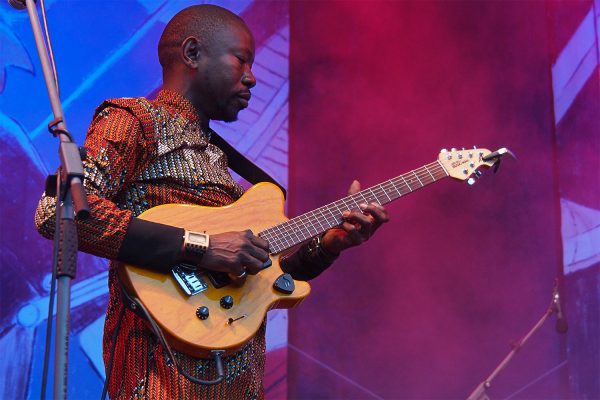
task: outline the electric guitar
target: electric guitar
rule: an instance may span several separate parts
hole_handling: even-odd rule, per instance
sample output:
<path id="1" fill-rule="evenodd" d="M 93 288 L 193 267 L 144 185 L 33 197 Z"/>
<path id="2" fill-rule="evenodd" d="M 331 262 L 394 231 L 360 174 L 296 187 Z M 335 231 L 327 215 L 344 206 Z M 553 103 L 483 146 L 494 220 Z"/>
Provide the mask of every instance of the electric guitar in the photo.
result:
<path id="1" fill-rule="evenodd" d="M 494 152 L 484 149 L 442 150 L 437 160 L 429 164 L 296 217 L 289 219 L 284 215 L 283 194 L 274 184 L 260 183 L 252 187 L 235 203 L 222 207 L 210 207 L 176 204 L 162 205 L 148 210 L 140 215 L 142 219 L 212 234 L 249 229 L 270 243 L 270 264 L 256 275 L 249 275 L 242 287 L 233 287 L 222 275 L 208 272 L 194 272 L 183 265 L 173 266 L 172 275 L 162 274 L 128 264 L 120 270 L 120 277 L 129 293 L 135 294 L 162 330 L 168 344 L 177 350 L 196 357 L 210 357 L 211 351 L 222 350 L 224 355 L 233 354 L 255 335 L 262 324 L 268 310 L 276 308 L 290 308 L 301 302 L 311 291 L 308 282 L 292 280 L 288 274 L 284 274 L 279 265 L 281 253 L 343 223 L 342 215 L 345 211 L 358 209 L 361 203 L 388 203 L 447 177 L 471 182 L 481 174 L 478 168 L 498 166 L 501 156 L 512 153 L 504 148 Z"/>

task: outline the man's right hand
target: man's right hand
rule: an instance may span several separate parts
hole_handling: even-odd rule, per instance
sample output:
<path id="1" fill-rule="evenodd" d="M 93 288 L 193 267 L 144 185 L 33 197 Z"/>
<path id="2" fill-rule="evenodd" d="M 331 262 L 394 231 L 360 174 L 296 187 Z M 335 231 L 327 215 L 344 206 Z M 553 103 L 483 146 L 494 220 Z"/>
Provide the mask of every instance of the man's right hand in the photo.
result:
<path id="1" fill-rule="evenodd" d="M 249 274 L 256 274 L 261 270 L 263 265 L 269 258 L 268 247 L 269 245 L 267 241 L 253 234 L 251 230 L 239 232 L 228 232 L 210 235 L 209 246 L 202 258 L 198 266 L 205 269 L 222 272 L 226 272 L 234 276 L 241 276 L 246 272 Z"/>

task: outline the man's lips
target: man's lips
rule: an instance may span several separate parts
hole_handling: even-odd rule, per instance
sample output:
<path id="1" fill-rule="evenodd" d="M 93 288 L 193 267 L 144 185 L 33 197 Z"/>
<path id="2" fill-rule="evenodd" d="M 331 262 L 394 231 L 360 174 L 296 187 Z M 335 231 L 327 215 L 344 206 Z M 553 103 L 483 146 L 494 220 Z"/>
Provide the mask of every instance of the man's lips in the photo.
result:
<path id="1" fill-rule="evenodd" d="M 240 101 L 240 102 L 245 109 L 248 106 L 250 98 L 251 98 L 251 93 L 249 92 L 241 92 L 236 95 L 236 96 Z"/>
<path id="2" fill-rule="evenodd" d="M 248 91 L 246 92 L 239 92 L 236 96 L 244 99 L 247 101 L 249 101 L 251 97 L 251 93 Z"/>

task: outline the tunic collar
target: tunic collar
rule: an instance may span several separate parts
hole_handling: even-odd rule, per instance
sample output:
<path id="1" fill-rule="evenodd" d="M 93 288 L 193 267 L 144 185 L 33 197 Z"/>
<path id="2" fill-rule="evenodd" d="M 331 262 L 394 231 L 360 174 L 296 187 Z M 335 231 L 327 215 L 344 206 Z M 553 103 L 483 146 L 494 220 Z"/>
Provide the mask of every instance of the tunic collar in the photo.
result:
<path id="1" fill-rule="evenodd" d="M 179 114 L 190 122 L 202 125 L 201 120 L 197 111 L 193 104 L 186 98 L 178 92 L 168 89 L 161 89 L 158 93 L 154 101 L 166 107 L 175 113 Z"/>

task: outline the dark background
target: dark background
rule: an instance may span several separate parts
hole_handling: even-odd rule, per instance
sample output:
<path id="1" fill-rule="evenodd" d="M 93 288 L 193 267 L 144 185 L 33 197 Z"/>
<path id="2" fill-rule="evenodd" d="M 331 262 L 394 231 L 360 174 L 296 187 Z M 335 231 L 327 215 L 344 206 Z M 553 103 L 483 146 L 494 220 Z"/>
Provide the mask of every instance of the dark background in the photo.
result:
<path id="1" fill-rule="evenodd" d="M 592 2 L 373 2 L 291 1 L 291 133 L 290 215 L 297 215 L 342 197 L 354 178 L 367 187 L 436 160 L 440 148 L 463 147 L 510 148 L 520 159 L 503 161 L 498 174 L 486 173 L 473 187 L 448 179 L 388 206 L 392 220 L 368 244 L 342 254 L 335 266 L 313 282 L 313 294 L 299 307 L 291 312 L 289 386 L 290 398 L 466 398 L 511 350 L 510 344 L 524 335 L 549 307 L 554 279 L 562 276 L 561 222 L 556 136 L 553 112 L 551 65 Z M 593 308 L 587 310 L 588 343 L 578 342 L 589 351 L 566 362 L 567 336 L 556 333 L 554 317 L 543 325 L 493 383 L 489 393 L 492 398 L 597 398 L 600 394 L 593 371 L 598 371 L 598 340 L 588 336 L 598 324 L 598 294 L 592 291 Z M 588 391 L 570 392 L 580 373 L 572 368 L 576 360 L 586 360 Z M 580 189 L 596 200 L 599 174 L 592 172 L 592 180 Z M 597 122 L 591 119 L 588 142 L 598 144 Z M 550 17 L 565 18 L 572 23 L 564 26 Z M 598 264 L 592 270 L 592 289 L 598 275 Z M 592 79 L 593 97 L 597 98 L 597 80 Z M 594 153 L 591 168 L 598 165 L 598 153 Z M 576 338 L 576 322 L 568 334 Z"/>

